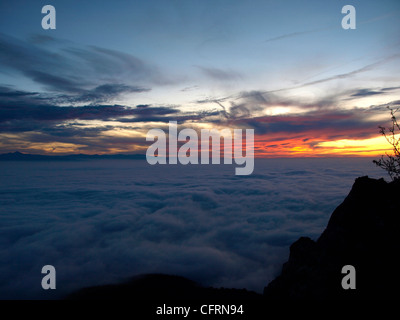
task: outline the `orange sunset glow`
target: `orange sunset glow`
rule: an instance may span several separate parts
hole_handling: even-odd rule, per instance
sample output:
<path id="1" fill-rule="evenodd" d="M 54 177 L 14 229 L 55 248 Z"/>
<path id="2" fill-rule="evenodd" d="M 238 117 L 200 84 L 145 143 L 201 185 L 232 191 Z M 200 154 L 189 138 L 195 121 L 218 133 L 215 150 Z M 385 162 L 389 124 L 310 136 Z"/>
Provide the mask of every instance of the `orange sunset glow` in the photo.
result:
<path id="1" fill-rule="evenodd" d="M 261 158 L 278 157 L 313 157 L 336 156 L 356 156 L 375 157 L 392 151 L 388 143 L 384 137 L 379 136 L 373 138 L 357 140 L 345 139 L 330 141 L 322 141 L 319 139 L 313 138 L 309 139 L 305 142 L 301 139 L 295 139 L 297 138 L 277 141 L 269 141 L 267 146 L 261 137 L 256 137 L 260 140 L 255 141 L 255 152 L 256 156 Z"/>

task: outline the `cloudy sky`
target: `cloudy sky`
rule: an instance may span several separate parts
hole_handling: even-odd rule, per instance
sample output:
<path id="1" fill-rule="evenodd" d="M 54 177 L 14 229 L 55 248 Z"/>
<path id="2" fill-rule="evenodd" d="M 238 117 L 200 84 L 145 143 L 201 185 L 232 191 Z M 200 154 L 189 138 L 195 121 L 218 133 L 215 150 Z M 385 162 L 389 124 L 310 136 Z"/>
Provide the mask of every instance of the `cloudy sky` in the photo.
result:
<path id="1" fill-rule="evenodd" d="M 386 124 L 389 118 L 386 106 L 399 104 L 400 84 L 400 2 L 395 0 L 373 1 L 350 1 L 356 10 L 356 30 L 345 30 L 341 28 L 342 8 L 349 1 L 206 1 L 106 1 L 86 2 L 70 0 L 34 1 L 1 1 L 0 8 L 0 153 L 17 151 L 42 154 L 99 153 L 144 153 L 148 145 L 144 137 L 150 128 L 164 128 L 174 119 L 183 127 L 202 128 L 255 128 L 256 155 L 262 157 L 288 156 L 365 155 L 381 154 L 388 146 L 379 135 L 377 126 Z M 56 8 L 56 30 L 43 30 L 41 9 L 48 3 Z"/>

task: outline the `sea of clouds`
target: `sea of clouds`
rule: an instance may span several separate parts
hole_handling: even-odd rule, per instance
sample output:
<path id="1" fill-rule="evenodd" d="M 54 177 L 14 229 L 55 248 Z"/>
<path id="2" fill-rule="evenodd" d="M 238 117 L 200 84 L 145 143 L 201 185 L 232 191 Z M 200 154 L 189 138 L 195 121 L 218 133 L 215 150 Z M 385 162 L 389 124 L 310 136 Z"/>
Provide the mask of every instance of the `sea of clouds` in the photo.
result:
<path id="1" fill-rule="evenodd" d="M 288 256 L 290 244 L 303 235 L 316 239 L 324 229 L 332 212 L 343 200 L 350 190 L 355 178 L 364 175 L 377 178 L 384 176 L 384 172 L 372 164 L 370 158 L 346 159 L 256 159 L 254 174 L 247 176 L 236 176 L 232 165 L 150 165 L 140 160 L 104 160 L 57 162 L 1 162 L 0 170 L 0 299 L 45 299 L 60 298 L 72 291 L 87 286 L 119 282 L 142 273 L 167 273 L 188 277 L 204 285 L 245 288 L 259 292 L 279 273 Z M 57 272 L 57 289 L 44 291 L 41 287 L 41 267 L 48 264 L 53 265 Z"/>

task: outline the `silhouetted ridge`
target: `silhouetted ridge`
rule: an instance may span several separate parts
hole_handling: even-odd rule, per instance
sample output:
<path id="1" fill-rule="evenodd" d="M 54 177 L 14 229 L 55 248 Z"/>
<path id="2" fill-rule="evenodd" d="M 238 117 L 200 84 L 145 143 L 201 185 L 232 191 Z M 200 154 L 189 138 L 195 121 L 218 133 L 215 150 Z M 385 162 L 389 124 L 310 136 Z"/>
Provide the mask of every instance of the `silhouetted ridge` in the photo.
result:
<path id="1" fill-rule="evenodd" d="M 234 289 L 203 287 L 191 280 L 180 276 L 159 274 L 146 274 L 137 276 L 126 282 L 119 284 L 114 284 L 84 288 L 69 295 L 66 299 L 73 300 L 158 300 L 162 301 L 175 300 L 204 300 L 208 299 L 229 300 L 248 300 L 261 299 L 262 295 L 243 289 Z"/>
<path id="2" fill-rule="evenodd" d="M 334 211 L 326 228 L 316 242 L 304 236 L 291 245 L 289 260 L 283 266 L 281 275 L 271 282 L 264 290 L 265 298 L 282 299 L 327 299 L 331 298 L 340 299 L 393 299 L 398 298 L 400 264 L 397 256 L 399 251 L 400 209 L 399 210 L 400 180 L 388 183 L 381 179 L 377 180 L 366 177 L 357 178 L 351 191 L 344 201 Z M 353 265 L 356 270 L 356 290 L 344 290 L 341 286 L 341 281 L 344 276 L 341 272 L 343 265 Z"/>
<path id="3" fill-rule="evenodd" d="M 0 154 L 0 161 L 69 161 L 105 159 L 135 160 L 146 159 L 146 155 L 138 154 L 108 154 L 100 155 L 96 154 L 92 155 L 84 154 L 60 155 L 45 155 L 27 154 L 23 153 L 16 151 L 18 152 L 10 153 Z"/>

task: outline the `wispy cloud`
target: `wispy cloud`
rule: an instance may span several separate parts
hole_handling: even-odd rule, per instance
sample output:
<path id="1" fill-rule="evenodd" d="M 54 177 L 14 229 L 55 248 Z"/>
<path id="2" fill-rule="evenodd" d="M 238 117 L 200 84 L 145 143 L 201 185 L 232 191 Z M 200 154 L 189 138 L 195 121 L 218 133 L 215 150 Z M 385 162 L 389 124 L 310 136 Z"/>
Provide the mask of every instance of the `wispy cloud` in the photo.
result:
<path id="1" fill-rule="evenodd" d="M 381 88 L 371 89 L 367 88 L 363 89 L 359 89 L 353 90 L 350 94 L 350 98 L 369 97 L 367 96 L 382 95 L 387 94 L 400 89 L 400 87 L 388 87 L 386 88 Z"/>
<path id="2" fill-rule="evenodd" d="M 292 38 L 309 34 L 311 34 L 319 32 L 328 30 L 337 29 L 339 25 L 335 24 L 333 25 L 328 26 L 321 28 L 317 28 L 308 30 L 300 31 L 293 32 L 284 34 L 269 38 L 269 39 L 265 40 L 265 42 L 272 42 L 289 38 Z M 365 20 L 361 20 L 357 23 L 360 25 L 368 24 L 385 19 L 398 15 L 399 15 L 400 11 L 394 11 L 396 12 L 392 12 L 374 17 L 370 19 Z"/>
<path id="3" fill-rule="evenodd" d="M 237 80 L 242 78 L 242 76 L 239 72 L 232 70 L 228 69 L 224 69 L 212 67 L 196 66 L 204 74 L 208 77 L 215 80 L 222 81 L 230 81 Z"/>
<path id="4" fill-rule="evenodd" d="M 280 40 L 285 40 L 283 39 L 291 38 L 308 34 L 310 34 L 326 30 L 331 29 L 333 28 L 331 27 L 327 27 L 325 28 L 321 28 L 303 31 L 294 32 L 290 33 L 283 34 L 278 36 L 267 39 L 265 42 L 272 42 Z"/>
<path id="5" fill-rule="evenodd" d="M 285 91 L 290 90 L 297 89 L 318 84 L 335 80 L 344 79 L 349 78 L 360 73 L 364 73 L 365 72 L 370 71 L 379 66 L 389 62 L 400 58 L 400 54 L 394 54 L 369 64 L 365 65 L 365 66 L 346 73 L 339 74 L 324 78 L 319 79 L 314 81 L 306 82 L 295 86 L 278 89 L 275 90 L 265 91 L 265 93 L 269 93 Z"/>
<path id="6" fill-rule="evenodd" d="M 17 72 L 40 85 L 46 90 L 56 93 L 64 94 L 63 98 L 70 101 L 83 102 L 92 102 L 106 101 L 121 94 L 148 91 L 148 86 L 153 84 L 168 83 L 167 79 L 158 68 L 132 55 L 113 50 L 96 47 L 80 47 L 67 42 L 58 41 L 56 46 L 52 46 L 52 37 L 35 36 L 32 41 L 23 41 L 0 33 L 0 63 L 1 67 L 12 72 Z M 71 96 L 68 100 L 67 94 Z"/>

